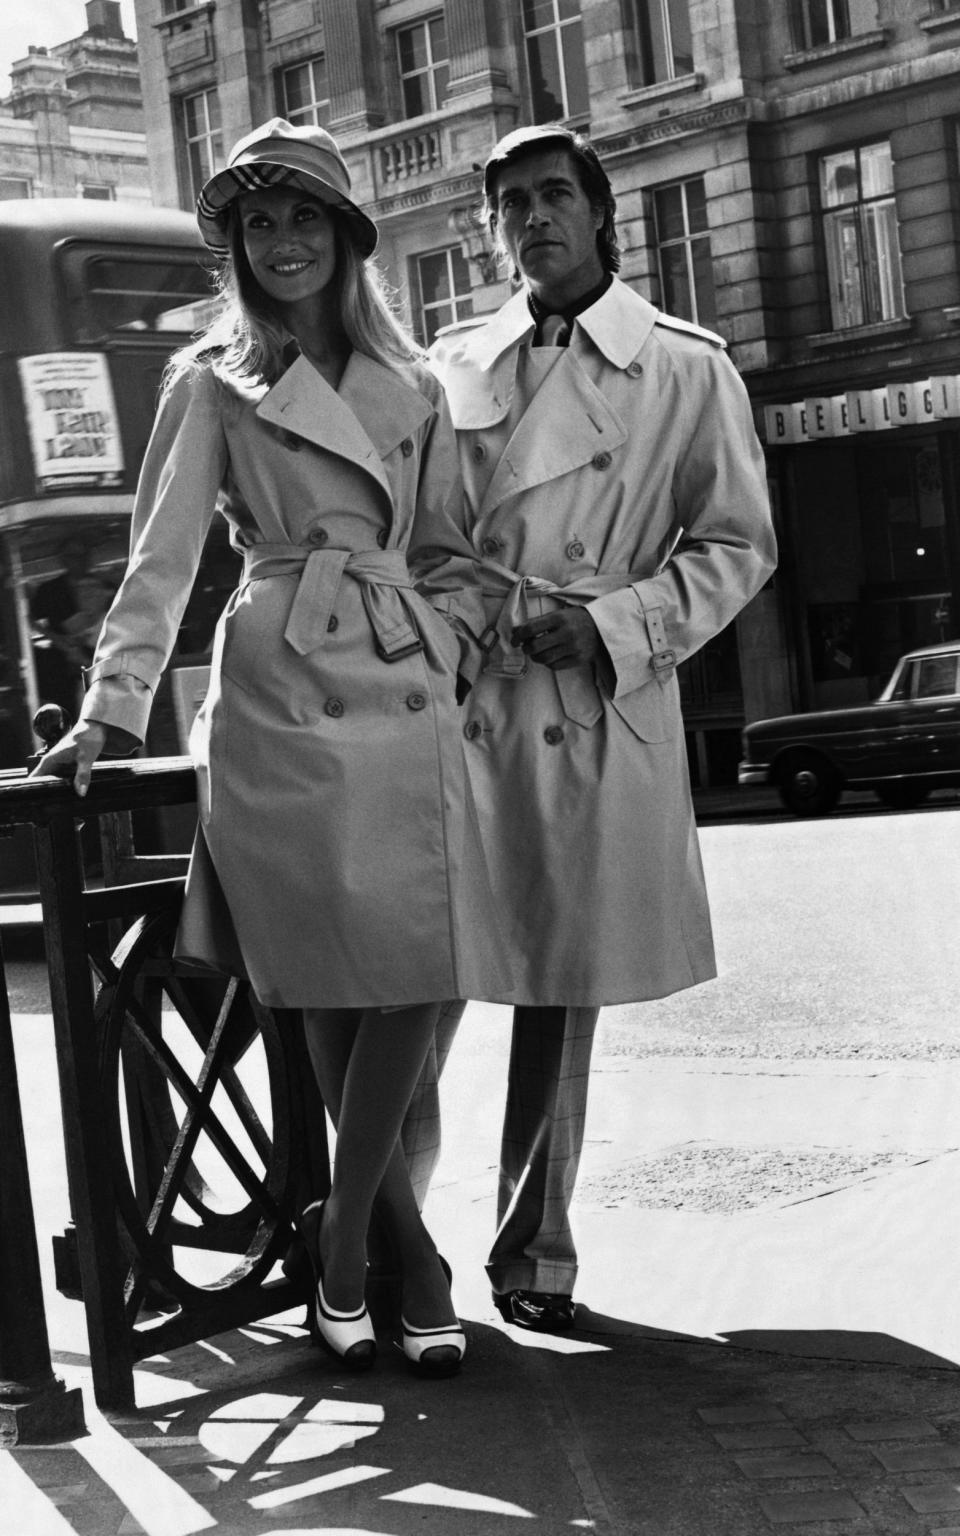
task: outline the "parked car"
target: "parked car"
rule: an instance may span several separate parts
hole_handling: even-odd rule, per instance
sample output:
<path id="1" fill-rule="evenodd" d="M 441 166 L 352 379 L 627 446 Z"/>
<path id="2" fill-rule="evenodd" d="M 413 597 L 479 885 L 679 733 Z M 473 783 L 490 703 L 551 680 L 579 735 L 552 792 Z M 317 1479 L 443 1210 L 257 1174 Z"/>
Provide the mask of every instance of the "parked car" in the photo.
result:
<path id="1" fill-rule="evenodd" d="M 744 728 L 738 779 L 740 786 L 763 784 L 775 786 L 785 807 L 798 816 L 821 815 L 833 810 L 845 788 L 872 789 L 884 804 L 897 810 L 917 806 L 935 789 L 960 786 L 960 640 L 908 652 L 900 658 L 885 689 L 874 703 L 757 721 Z"/>

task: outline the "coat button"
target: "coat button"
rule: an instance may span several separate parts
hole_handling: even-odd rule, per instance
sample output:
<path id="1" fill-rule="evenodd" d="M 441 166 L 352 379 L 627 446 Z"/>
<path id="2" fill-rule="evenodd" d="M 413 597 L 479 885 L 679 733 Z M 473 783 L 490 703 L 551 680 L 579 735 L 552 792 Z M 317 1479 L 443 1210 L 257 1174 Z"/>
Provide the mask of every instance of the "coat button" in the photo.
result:
<path id="1" fill-rule="evenodd" d="M 487 450 L 485 446 L 482 442 L 476 442 L 472 448 L 471 453 L 473 460 L 477 463 L 481 463 L 487 458 Z"/>
<path id="2" fill-rule="evenodd" d="M 612 461 L 612 457 L 610 453 L 602 449 L 593 456 L 592 463 L 594 468 L 600 470 L 604 470 L 608 468 Z"/>
<path id="3" fill-rule="evenodd" d="M 563 728 L 557 725 L 553 725 L 546 728 L 543 733 L 545 742 L 551 746 L 557 745 L 563 741 L 564 737 L 564 733 Z"/>
<path id="4" fill-rule="evenodd" d="M 578 540 L 572 540 L 566 547 L 565 553 L 570 560 L 579 560 L 585 555 L 585 548 L 582 542 Z"/>
<path id="5" fill-rule="evenodd" d="M 481 733 L 482 728 L 479 722 L 475 720 L 470 720 L 464 727 L 463 733 L 466 739 L 472 741 L 477 739 Z"/>
<path id="6" fill-rule="evenodd" d="M 322 526 L 318 525 L 310 529 L 307 537 L 307 541 L 311 546 L 319 548 L 324 546 L 328 543 L 329 537 L 328 531 Z"/>
<path id="7" fill-rule="evenodd" d="M 406 703 L 408 708 L 412 711 L 418 711 L 422 710 L 426 707 L 427 701 L 426 697 L 423 693 L 415 692 L 407 696 Z"/>
<path id="8" fill-rule="evenodd" d="M 406 458 L 412 456 L 414 449 L 414 445 L 411 438 L 407 438 L 402 441 L 400 446 L 402 455 Z"/>
<path id="9" fill-rule="evenodd" d="M 635 378 L 640 377 L 643 372 L 643 365 L 636 361 L 632 361 L 628 366 L 626 371 L 630 377 Z"/>
<path id="10" fill-rule="evenodd" d="M 502 549 L 503 545 L 502 540 L 494 536 L 486 536 L 481 541 L 480 547 L 483 554 L 490 556 L 494 556 Z"/>
<path id="11" fill-rule="evenodd" d="M 338 628 L 339 622 L 338 618 L 335 614 L 331 614 L 328 620 L 327 627 L 327 632 L 335 632 Z"/>
<path id="12" fill-rule="evenodd" d="M 386 530 L 382 529 L 377 533 L 376 540 L 377 545 L 383 550 L 386 546 L 388 538 L 388 534 Z"/>
<path id="13" fill-rule="evenodd" d="M 327 700 L 324 706 L 325 712 L 329 717 L 338 718 L 344 714 L 345 710 L 344 700 L 334 697 Z"/>

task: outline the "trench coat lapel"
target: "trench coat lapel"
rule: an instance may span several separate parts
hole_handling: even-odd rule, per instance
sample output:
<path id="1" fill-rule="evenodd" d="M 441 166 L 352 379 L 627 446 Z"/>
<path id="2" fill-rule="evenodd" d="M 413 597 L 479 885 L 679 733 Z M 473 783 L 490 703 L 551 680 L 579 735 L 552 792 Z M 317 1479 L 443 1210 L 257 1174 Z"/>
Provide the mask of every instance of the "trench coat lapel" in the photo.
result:
<path id="1" fill-rule="evenodd" d="M 613 451 L 628 439 L 625 424 L 579 364 L 574 351 L 570 348 L 550 371 L 530 403 L 502 455 L 484 495 L 480 515 L 486 515 L 510 497 L 590 464 L 596 453 Z"/>
<path id="2" fill-rule="evenodd" d="M 352 462 L 368 472 L 392 496 L 390 483 L 382 459 L 418 428 L 432 412 L 431 403 L 388 368 L 354 352 L 349 361 L 338 391 L 331 388 L 304 356 L 298 356 L 257 407 L 257 417 Z"/>

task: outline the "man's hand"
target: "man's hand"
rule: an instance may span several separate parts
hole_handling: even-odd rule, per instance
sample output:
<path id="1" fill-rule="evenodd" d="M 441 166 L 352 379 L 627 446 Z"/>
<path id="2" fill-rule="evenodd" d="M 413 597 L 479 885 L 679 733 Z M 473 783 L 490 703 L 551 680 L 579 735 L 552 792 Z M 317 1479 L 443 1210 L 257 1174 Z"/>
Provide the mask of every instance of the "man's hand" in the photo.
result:
<path id="1" fill-rule="evenodd" d="M 601 653 L 602 645 L 599 632 L 586 608 L 567 606 L 559 610 L 533 619 L 514 629 L 511 639 L 532 660 L 556 670 L 566 669 L 593 661 Z"/>

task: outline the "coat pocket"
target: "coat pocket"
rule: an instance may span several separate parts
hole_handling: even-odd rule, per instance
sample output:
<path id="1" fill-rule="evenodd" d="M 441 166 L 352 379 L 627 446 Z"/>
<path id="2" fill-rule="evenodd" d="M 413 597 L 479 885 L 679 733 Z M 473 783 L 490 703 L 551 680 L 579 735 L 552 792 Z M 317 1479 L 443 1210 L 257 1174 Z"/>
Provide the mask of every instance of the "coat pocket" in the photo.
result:
<path id="1" fill-rule="evenodd" d="M 680 728 L 679 688 L 674 673 L 665 684 L 654 678 L 621 698 L 609 701 L 611 706 L 640 740 L 651 744 L 674 738 Z"/>

